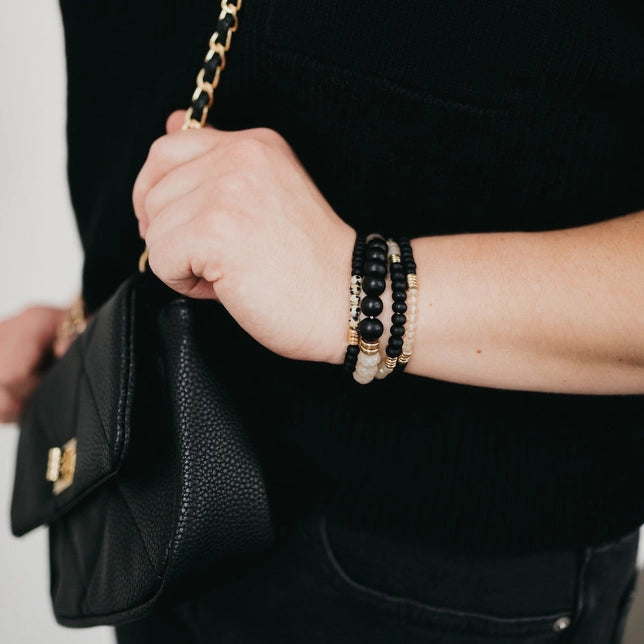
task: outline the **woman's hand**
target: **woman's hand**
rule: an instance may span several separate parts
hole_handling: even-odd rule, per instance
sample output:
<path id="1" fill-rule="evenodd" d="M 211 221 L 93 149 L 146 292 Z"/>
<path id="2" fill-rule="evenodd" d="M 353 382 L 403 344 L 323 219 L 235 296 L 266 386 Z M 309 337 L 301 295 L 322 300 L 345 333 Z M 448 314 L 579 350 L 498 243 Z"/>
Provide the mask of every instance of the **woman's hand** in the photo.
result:
<path id="1" fill-rule="evenodd" d="M 60 356 L 64 347 L 55 346 L 58 328 L 65 318 L 67 313 L 65 309 L 46 306 L 31 306 L 14 316 L 0 322 L 0 422 L 5 423 L 17 422 L 25 403 L 39 382 L 44 368 L 51 358 Z"/>
<path id="2" fill-rule="evenodd" d="M 195 298 L 217 298 L 238 322 L 256 340 L 277 354 L 296 359 L 342 363 L 346 346 L 349 277 L 355 232 L 334 213 L 286 142 L 274 131 L 263 129 L 226 132 L 210 128 L 182 131 L 183 112 L 174 112 L 167 121 L 168 134 L 155 141 L 133 187 L 133 201 L 141 235 L 149 248 L 149 264 L 153 272 L 174 290 Z"/>

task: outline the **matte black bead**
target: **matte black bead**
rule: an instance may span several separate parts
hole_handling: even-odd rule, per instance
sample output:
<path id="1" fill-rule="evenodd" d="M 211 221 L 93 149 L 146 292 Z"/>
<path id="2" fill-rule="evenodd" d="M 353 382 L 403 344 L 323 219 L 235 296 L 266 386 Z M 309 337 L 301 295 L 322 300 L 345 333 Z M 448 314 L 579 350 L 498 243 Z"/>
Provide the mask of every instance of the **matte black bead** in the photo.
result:
<path id="1" fill-rule="evenodd" d="M 373 276 L 365 276 L 362 282 L 362 289 L 366 295 L 380 295 L 384 292 L 385 288 L 385 279 L 381 277 Z"/>
<path id="2" fill-rule="evenodd" d="M 391 319 L 392 323 L 398 325 L 404 325 L 406 322 L 406 316 L 403 314 L 399 313 L 396 313 L 392 314 Z"/>
<path id="3" fill-rule="evenodd" d="M 372 260 L 382 261 L 380 262 L 386 263 L 387 259 L 387 251 L 377 248 L 371 248 L 367 247 L 365 254 L 365 261 Z"/>
<path id="4" fill-rule="evenodd" d="M 373 317 L 378 316 L 382 312 L 383 308 L 383 303 L 381 298 L 376 296 L 364 296 L 360 302 L 360 306 L 362 313 L 366 316 Z"/>
<path id="5" fill-rule="evenodd" d="M 384 330 L 382 322 L 376 318 L 365 318 L 359 322 L 359 330 L 361 338 L 368 342 L 372 342 L 378 340 L 381 336 Z"/>
<path id="6" fill-rule="evenodd" d="M 396 358 L 400 356 L 402 352 L 402 347 L 392 347 L 389 343 L 385 350 L 385 352 L 387 356 L 392 358 Z"/>
<path id="7" fill-rule="evenodd" d="M 392 291 L 406 291 L 407 289 L 407 283 L 405 279 L 393 279 L 392 277 Z"/>
<path id="8" fill-rule="evenodd" d="M 403 343 L 403 338 L 401 337 L 390 337 L 388 343 L 388 347 L 402 349 Z"/>
<path id="9" fill-rule="evenodd" d="M 405 302 L 403 301 L 395 301 L 392 305 L 392 311 L 396 313 L 399 313 L 404 314 L 407 310 L 407 306 Z"/>
<path id="10" fill-rule="evenodd" d="M 347 350 L 347 352 L 346 352 L 348 356 L 357 356 L 359 352 L 359 345 L 355 345 L 351 344 L 353 345 L 348 345 Z"/>
<path id="11" fill-rule="evenodd" d="M 385 277 L 387 273 L 387 267 L 385 263 L 375 260 L 366 260 L 364 263 L 364 274 L 382 277 Z"/>
<path id="12" fill-rule="evenodd" d="M 404 334 L 404 326 L 400 325 L 395 325 L 395 324 L 390 327 L 390 332 L 391 336 L 398 337 L 402 337 Z"/>
<path id="13" fill-rule="evenodd" d="M 405 302 L 407 295 L 406 291 L 394 291 L 392 294 L 392 299 L 396 302 Z"/>

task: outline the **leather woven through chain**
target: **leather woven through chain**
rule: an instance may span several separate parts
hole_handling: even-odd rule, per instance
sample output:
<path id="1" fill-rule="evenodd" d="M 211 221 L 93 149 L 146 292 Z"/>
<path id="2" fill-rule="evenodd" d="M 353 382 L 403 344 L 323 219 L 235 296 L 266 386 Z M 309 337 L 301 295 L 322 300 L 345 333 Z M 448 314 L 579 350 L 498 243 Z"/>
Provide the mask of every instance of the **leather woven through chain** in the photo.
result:
<path id="1" fill-rule="evenodd" d="M 197 76 L 196 87 L 191 100 L 191 104 L 186 113 L 183 129 L 199 129 L 205 125 L 209 109 L 212 107 L 214 92 L 219 83 L 221 72 L 226 66 L 226 55 L 230 47 L 233 32 L 238 29 L 238 13 L 242 4 L 242 0 L 221 0 L 221 10 L 216 28 L 209 41 L 209 49 L 205 57 L 203 65 Z"/>

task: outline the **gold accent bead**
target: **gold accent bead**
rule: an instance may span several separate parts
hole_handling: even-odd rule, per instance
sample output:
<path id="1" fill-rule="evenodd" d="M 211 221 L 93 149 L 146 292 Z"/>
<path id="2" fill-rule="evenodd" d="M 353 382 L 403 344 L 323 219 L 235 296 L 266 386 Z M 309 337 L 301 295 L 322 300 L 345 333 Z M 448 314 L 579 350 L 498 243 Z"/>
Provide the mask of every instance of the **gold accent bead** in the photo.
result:
<path id="1" fill-rule="evenodd" d="M 351 329 L 349 330 L 348 339 L 348 344 L 351 345 L 358 345 L 360 341 L 360 338 L 359 333 L 357 329 Z"/>
<path id="2" fill-rule="evenodd" d="M 407 275 L 407 280 L 408 288 L 412 289 L 413 288 L 418 288 L 418 282 L 417 275 L 413 273 L 411 273 Z"/>
<path id="3" fill-rule="evenodd" d="M 359 344 L 361 353 L 362 352 L 368 355 L 373 355 L 379 353 L 380 349 L 379 346 L 379 342 L 368 342 L 362 339 L 361 339 Z"/>

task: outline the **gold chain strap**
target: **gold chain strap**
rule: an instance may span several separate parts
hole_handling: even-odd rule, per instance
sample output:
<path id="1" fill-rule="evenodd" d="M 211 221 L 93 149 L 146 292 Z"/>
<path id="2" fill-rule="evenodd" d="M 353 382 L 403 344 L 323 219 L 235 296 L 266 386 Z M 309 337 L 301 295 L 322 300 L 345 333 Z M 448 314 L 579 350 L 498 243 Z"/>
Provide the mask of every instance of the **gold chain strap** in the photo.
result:
<path id="1" fill-rule="evenodd" d="M 214 92 L 220 81 L 221 72 L 226 66 L 226 54 L 231 46 L 232 34 L 238 29 L 238 13 L 241 8 L 242 0 L 221 0 L 221 9 L 218 19 L 218 27 L 223 24 L 230 23 L 222 38 L 222 32 L 218 29 L 212 34 L 209 40 L 209 49 L 204 59 L 204 66 L 199 72 L 196 79 L 196 87 L 193 93 L 190 106 L 186 112 L 182 130 L 195 129 L 201 129 L 206 123 L 208 113 L 213 104 Z M 138 266 L 140 272 L 145 272 L 149 252 L 147 245 L 139 259 Z M 214 59 L 214 68 L 212 80 L 206 80 L 207 69 L 212 66 Z M 202 114 L 197 115 L 200 109 Z M 205 100 L 205 104 L 200 104 Z"/>
<path id="2" fill-rule="evenodd" d="M 233 32 L 238 29 L 238 18 L 237 14 L 241 7 L 243 0 L 221 0 L 221 11 L 218 19 L 219 25 L 229 17 L 233 21 L 226 31 L 224 41 L 220 41 L 221 33 L 218 29 L 211 36 L 209 42 L 209 49 L 203 62 L 207 66 L 217 54 L 219 61 L 215 67 L 213 80 L 205 82 L 206 67 L 201 69 L 196 80 L 197 85 L 192 97 L 192 105 L 187 111 L 182 129 L 199 129 L 205 125 L 208 112 L 212 105 L 214 92 L 219 83 L 221 72 L 226 66 L 226 54 L 230 47 Z M 194 118 L 195 104 L 205 94 L 208 98 L 207 104 L 202 108 L 200 118 Z"/>

